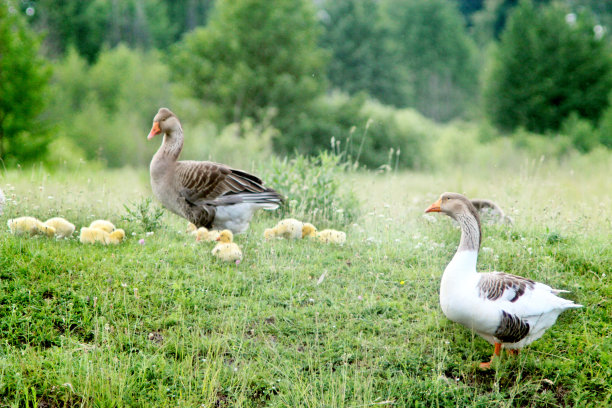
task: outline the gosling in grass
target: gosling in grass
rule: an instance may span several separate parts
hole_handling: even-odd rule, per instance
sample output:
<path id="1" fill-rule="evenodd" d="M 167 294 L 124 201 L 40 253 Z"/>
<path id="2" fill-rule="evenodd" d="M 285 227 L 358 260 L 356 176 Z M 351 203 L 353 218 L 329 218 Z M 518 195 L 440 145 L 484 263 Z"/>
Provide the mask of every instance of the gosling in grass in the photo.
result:
<path id="1" fill-rule="evenodd" d="M 302 227 L 302 238 L 312 238 L 316 237 L 317 233 L 317 229 L 316 228 L 313 224 L 309 223 L 304 223 Z"/>
<path id="2" fill-rule="evenodd" d="M 22 217 L 14 219 L 10 219 L 6 222 L 12 234 L 19 235 L 29 235 L 33 236 L 37 235 L 41 235 L 49 237 L 53 237 L 56 233 L 55 228 L 46 225 L 36 218 L 32 217 Z"/>
<path id="3" fill-rule="evenodd" d="M 208 229 L 204 227 L 200 227 L 195 231 L 196 241 L 197 242 L 206 241 L 204 242 L 209 242 L 216 241 L 220 234 L 221 233 L 217 230 L 208 230 Z"/>
<path id="4" fill-rule="evenodd" d="M 196 225 L 190 222 L 189 222 L 185 232 L 189 234 L 196 234 L 196 232 L 198 228 Z"/>
<path id="5" fill-rule="evenodd" d="M 316 233 L 316 239 L 319 241 L 324 243 L 343 244 L 346 242 L 346 233 L 344 232 L 330 229 L 326 229 Z"/>
<path id="6" fill-rule="evenodd" d="M 489 223 L 496 223 L 496 222 L 509 224 L 512 225 L 514 220 L 509 216 L 506 215 L 499 205 L 495 202 L 491 200 L 485 199 L 473 199 L 470 200 L 472 204 L 482 215 L 486 215 L 490 216 Z"/>
<path id="7" fill-rule="evenodd" d="M 116 245 L 120 244 L 125 238 L 125 232 L 123 229 L 119 228 L 120 229 L 116 229 L 112 232 L 109 235 L 108 243 Z"/>
<path id="8" fill-rule="evenodd" d="M 58 238 L 62 238 L 69 237 L 73 234 L 75 230 L 75 226 L 71 223 L 65 219 L 60 217 L 54 217 L 44 222 L 45 225 L 51 227 L 55 229 L 55 236 Z"/>
<path id="9" fill-rule="evenodd" d="M 242 252 L 237 244 L 233 243 L 233 233 L 229 230 L 223 230 L 217 239 L 218 243 L 211 251 L 212 255 L 223 261 L 227 262 L 231 262 L 240 261 L 242 258 Z"/>
<path id="10" fill-rule="evenodd" d="M 115 230 L 115 226 L 110 221 L 104 220 L 95 220 L 90 224 L 89 228 L 96 229 L 100 229 L 105 231 L 109 234 Z"/>
<path id="11" fill-rule="evenodd" d="M 288 218 L 280 221 L 275 227 L 277 236 L 282 238 L 289 239 L 302 239 L 302 231 L 303 223 L 300 221 L 292 218 Z"/>
<path id="12" fill-rule="evenodd" d="M 264 232 L 264 237 L 266 240 L 270 240 L 278 237 L 277 230 L 276 228 L 266 228 Z"/>
<path id="13" fill-rule="evenodd" d="M 98 228 L 82 227 L 80 231 L 79 239 L 81 243 L 86 244 L 91 244 L 100 243 L 106 245 L 110 243 L 110 234 L 103 229 Z"/>

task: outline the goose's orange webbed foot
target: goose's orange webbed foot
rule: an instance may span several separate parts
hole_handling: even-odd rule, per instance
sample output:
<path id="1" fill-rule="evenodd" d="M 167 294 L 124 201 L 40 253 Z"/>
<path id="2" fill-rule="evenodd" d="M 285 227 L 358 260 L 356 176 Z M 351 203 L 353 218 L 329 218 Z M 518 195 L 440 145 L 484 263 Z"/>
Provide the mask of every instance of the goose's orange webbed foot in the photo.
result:
<path id="1" fill-rule="evenodd" d="M 500 356 L 501 352 L 501 343 L 495 343 L 494 346 L 494 353 L 489 362 L 483 362 L 479 364 L 479 368 L 485 370 L 487 370 L 491 368 L 491 363 L 492 365 L 493 360 L 496 356 Z"/>

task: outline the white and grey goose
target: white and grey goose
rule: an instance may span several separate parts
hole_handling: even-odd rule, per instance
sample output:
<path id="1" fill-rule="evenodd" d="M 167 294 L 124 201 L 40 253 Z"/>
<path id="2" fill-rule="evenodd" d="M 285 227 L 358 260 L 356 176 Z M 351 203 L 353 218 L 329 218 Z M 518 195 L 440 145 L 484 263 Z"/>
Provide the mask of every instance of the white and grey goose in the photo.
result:
<path id="1" fill-rule="evenodd" d="M 161 108 L 155 116 L 148 140 L 159 134 L 163 134 L 163 142 L 151 161 L 150 168 L 151 185 L 154 194 L 165 207 L 199 227 L 219 229 L 228 229 L 237 234 L 246 231 L 254 212 L 259 209 L 277 209 L 283 198 L 273 189 L 264 187 L 261 179 L 244 171 L 231 168 L 223 164 L 206 161 L 178 161 L 183 145 L 183 130 L 177 117 L 168 108 Z"/>
<path id="2" fill-rule="evenodd" d="M 465 196 L 455 193 L 445 193 L 424 212 L 442 212 L 456 220 L 461 228 L 461 239 L 456 253 L 445 269 L 442 277 L 440 291 L 440 304 L 444 314 L 451 320 L 469 328 L 495 346 L 492 358 L 499 355 L 502 347 L 515 354 L 521 348 L 540 338 L 556 321 L 557 317 L 566 309 L 582 307 L 569 300 L 556 296 L 559 293 L 568 291 L 554 289 L 547 285 L 522 277 L 500 272 L 477 273 L 476 268 L 478 253 L 481 242 L 481 228 L 478 212 L 472 203 Z M 490 368 L 491 362 L 480 363 L 481 368 Z"/>

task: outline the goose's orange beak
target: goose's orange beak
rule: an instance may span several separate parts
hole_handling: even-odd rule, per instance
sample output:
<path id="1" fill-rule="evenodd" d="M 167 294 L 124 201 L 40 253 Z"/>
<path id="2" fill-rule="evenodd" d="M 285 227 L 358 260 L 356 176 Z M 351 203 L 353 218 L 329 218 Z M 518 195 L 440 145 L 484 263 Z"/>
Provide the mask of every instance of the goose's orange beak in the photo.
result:
<path id="1" fill-rule="evenodd" d="M 441 212 L 441 207 L 440 209 L 441 202 L 441 198 L 434 203 L 428 207 L 425 211 L 425 213 L 434 212 Z"/>
<path id="2" fill-rule="evenodd" d="M 221 236 L 220 238 L 220 236 L 216 238 L 215 241 L 220 241 Z"/>
<path id="3" fill-rule="evenodd" d="M 161 133 L 161 128 L 160 130 L 159 122 L 155 121 L 157 122 L 154 122 L 151 130 L 147 138 L 149 140 L 153 138 L 156 135 L 160 133 Z"/>

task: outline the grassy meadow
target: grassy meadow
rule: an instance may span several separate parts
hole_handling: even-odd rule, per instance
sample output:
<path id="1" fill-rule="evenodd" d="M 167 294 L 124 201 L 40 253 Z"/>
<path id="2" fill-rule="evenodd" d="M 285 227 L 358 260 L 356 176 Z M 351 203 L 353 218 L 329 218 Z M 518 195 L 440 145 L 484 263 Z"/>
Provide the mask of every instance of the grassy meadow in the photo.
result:
<path id="1" fill-rule="evenodd" d="M 105 170 L 88 167 L 51 172 L 36 168 L 0 172 L 0 185 L 9 200 L 0 221 L 0 407 L 111 407 L 134 406 L 187 407 L 599 407 L 612 405 L 612 341 L 611 324 L 612 225 L 611 160 L 576 157 L 561 165 L 529 159 L 509 169 L 439 168 L 433 173 L 351 172 L 342 175 L 343 184 L 358 194 L 361 216 L 342 228 L 348 233 L 345 246 L 328 246 L 309 241 L 263 241 L 263 230 L 279 220 L 271 214 L 258 213 L 247 234 L 235 237 L 245 256 L 239 265 L 218 263 L 211 257 L 211 244 L 199 244 L 185 232 L 186 222 L 166 211 L 160 228 L 148 235 L 139 221 L 122 220 L 124 204 L 133 205 L 151 196 L 147 170 Z M 477 364 L 489 358 L 493 347 L 468 330 L 445 319 L 437 301 L 441 273 L 458 245 L 459 230 L 447 216 L 423 214 L 423 210 L 445 191 L 463 192 L 472 198 L 493 198 L 514 219 L 514 225 L 484 224 L 479 270 L 498 270 L 519 274 L 572 292 L 564 296 L 584 305 L 583 309 L 566 311 L 545 335 L 514 358 L 504 354 L 491 371 L 480 371 Z M 63 215 L 80 228 L 95 219 L 106 218 L 127 231 L 127 241 L 118 246 L 83 246 L 76 236 L 65 240 L 17 237 L 8 232 L 6 220 L 24 214 L 44 219 Z"/>

